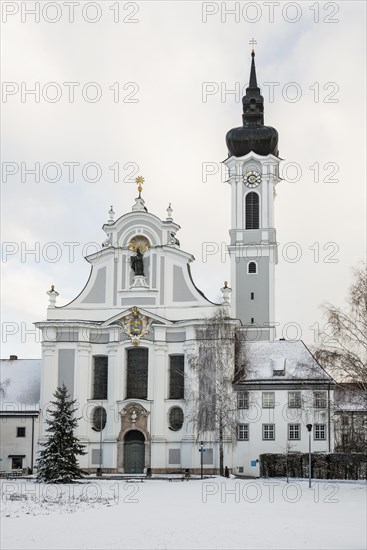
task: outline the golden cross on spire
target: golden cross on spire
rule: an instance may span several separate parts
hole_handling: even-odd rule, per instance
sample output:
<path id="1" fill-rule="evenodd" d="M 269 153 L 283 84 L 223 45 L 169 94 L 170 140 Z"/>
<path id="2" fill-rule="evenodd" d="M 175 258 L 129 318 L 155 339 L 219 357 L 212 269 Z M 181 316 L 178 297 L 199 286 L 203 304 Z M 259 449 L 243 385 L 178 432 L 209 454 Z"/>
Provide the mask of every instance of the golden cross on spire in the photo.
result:
<path id="1" fill-rule="evenodd" d="M 257 43 L 257 41 L 253 38 L 249 41 L 249 45 L 252 45 L 253 47 L 252 46 L 252 50 L 254 53 L 254 45 L 258 44 Z"/>
<path id="2" fill-rule="evenodd" d="M 142 190 L 142 185 L 144 182 L 145 181 L 143 177 L 142 176 L 138 176 L 135 180 L 138 186 L 139 197 Z"/>

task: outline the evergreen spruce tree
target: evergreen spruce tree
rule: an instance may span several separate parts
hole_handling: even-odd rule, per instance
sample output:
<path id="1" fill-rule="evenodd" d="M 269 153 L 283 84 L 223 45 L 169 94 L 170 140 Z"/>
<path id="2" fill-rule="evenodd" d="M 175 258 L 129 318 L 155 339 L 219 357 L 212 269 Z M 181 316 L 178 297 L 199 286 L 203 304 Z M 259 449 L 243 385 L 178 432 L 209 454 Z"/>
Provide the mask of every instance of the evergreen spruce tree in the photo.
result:
<path id="1" fill-rule="evenodd" d="M 47 410 L 51 418 L 46 420 L 48 427 L 46 430 L 49 434 L 48 440 L 40 445 L 44 448 L 40 452 L 37 462 L 37 481 L 49 483 L 70 483 L 83 477 L 83 473 L 78 464 L 77 455 L 85 455 L 84 445 L 80 444 L 78 438 L 73 434 L 79 419 L 75 418 L 74 414 L 77 409 L 74 405 L 77 400 L 71 400 L 67 388 L 64 384 L 57 388 L 54 394 L 56 400 L 51 402 L 52 408 Z"/>

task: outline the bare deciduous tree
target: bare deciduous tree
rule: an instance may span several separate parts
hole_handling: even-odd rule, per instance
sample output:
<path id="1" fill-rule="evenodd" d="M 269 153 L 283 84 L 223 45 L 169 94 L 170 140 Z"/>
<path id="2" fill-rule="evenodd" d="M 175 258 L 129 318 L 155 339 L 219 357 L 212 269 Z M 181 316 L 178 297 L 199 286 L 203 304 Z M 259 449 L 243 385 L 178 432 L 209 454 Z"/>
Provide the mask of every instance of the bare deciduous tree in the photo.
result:
<path id="1" fill-rule="evenodd" d="M 321 343 L 315 351 L 315 356 L 318 362 L 339 382 L 353 382 L 356 388 L 365 399 L 367 395 L 367 277 L 367 267 L 365 264 L 354 269 L 354 278 L 347 300 L 348 308 L 344 310 L 328 303 L 324 308 L 328 322 L 321 334 Z"/>
<path id="2" fill-rule="evenodd" d="M 224 310 L 220 309 L 196 330 L 197 352 L 191 356 L 189 362 L 192 372 L 190 376 L 193 387 L 188 398 L 191 409 L 192 421 L 197 440 L 213 441 L 218 442 L 219 450 L 219 465 L 220 475 L 224 475 L 224 444 L 234 444 L 237 438 L 237 404 L 236 395 L 231 386 L 241 374 L 242 370 L 240 363 L 243 352 L 243 345 L 239 342 L 237 332 L 239 322 L 228 318 Z"/>
<path id="3" fill-rule="evenodd" d="M 10 382 L 11 384 L 9 377 L 1 382 L 0 383 L 0 397 L 2 398 L 6 398 L 7 393 L 7 389 L 10 385 Z"/>

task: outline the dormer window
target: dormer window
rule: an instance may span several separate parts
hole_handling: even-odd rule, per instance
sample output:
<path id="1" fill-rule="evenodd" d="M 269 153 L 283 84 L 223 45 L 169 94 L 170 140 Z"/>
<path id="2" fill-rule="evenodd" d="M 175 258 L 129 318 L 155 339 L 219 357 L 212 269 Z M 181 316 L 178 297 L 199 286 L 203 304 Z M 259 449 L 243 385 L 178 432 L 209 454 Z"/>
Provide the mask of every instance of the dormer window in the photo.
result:
<path id="1" fill-rule="evenodd" d="M 284 358 L 276 358 L 278 359 L 273 359 L 271 360 L 273 376 L 285 376 L 285 371 L 286 359 Z"/>

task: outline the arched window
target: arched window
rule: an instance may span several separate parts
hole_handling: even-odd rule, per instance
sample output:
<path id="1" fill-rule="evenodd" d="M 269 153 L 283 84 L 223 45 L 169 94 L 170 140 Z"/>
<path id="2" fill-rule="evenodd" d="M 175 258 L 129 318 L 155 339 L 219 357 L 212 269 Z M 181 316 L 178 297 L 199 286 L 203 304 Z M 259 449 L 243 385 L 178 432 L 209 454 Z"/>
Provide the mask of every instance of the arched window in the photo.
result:
<path id="1" fill-rule="evenodd" d="M 170 409 L 169 416 L 169 428 L 174 431 L 178 431 L 182 428 L 184 419 L 184 415 L 182 409 L 179 407 L 173 407 Z"/>
<path id="2" fill-rule="evenodd" d="M 257 266 L 255 262 L 250 262 L 248 265 L 248 273 L 251 274 L 256 274 L 257 272 Z"/>
<path id="3" fill-rule="evenodd" d="M 170 358 L 170 374 L 169 399 L 184 399 L 184 355 L 171 355 Z"/>
<path id="4" fill-rule="evenodd" d="M 104 429 L 105 425 L 106 425 L 107 415 L 106 411 L 104 407 L 95 407 L 92 412 L 91 419 L 92 425 L 92 429 L 96 431 L 100 431 Z"/>
<path id="5" fill-rule="evenodd" d="M 246 229 L 259 229 L 259 195 L 254 192 L 249 192 L 246 196 L 245 203 L 245 207 Z"/>
<path id="6" fill-rule="evenodd" d="M 94 356 L 93 373 L 93 378 L 92 399 L 101 400 L 107 399 L 108 385 L 108 356 Z"/>
<path id="7" fill-rule="evenodd" d="M 138 347 L 127 351 L 127 387 L 126 398 L 147 399 L 148 383 L 148 349 Z"/>

